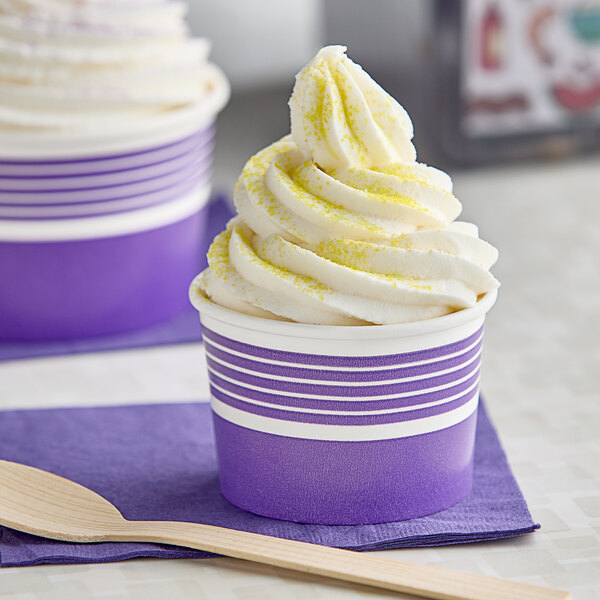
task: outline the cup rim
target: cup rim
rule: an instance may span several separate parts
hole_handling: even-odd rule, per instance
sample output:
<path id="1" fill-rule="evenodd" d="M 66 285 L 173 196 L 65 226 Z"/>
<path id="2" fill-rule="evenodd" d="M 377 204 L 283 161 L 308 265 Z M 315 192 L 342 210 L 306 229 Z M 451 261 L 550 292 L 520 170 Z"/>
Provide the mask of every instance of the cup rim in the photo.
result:
<path id="1" fill-rule="evenodd" d="M 227 324 L 258 332 L 302 338 L 333 339 L 356 339 L 358 331 L 361 339 L 375 339 L 395 337 L 407 337 L 443 331 L 464 325 L 485 315 L 493 306 L 497 298 L 498 290 L 493 290 L 484 294 L 475 305 L 446 315 L 424 320 L 405 323 L 378 325 L 360 325 L 356 326 L 340 325 L 323 325 L 281 321 L 240 313 L 216 304 L 201 293 L 197 281 L 198 275 L 191 284 L 189 295 L 192 305 L 199 311 L 201 320 L 204 315 Z"/>

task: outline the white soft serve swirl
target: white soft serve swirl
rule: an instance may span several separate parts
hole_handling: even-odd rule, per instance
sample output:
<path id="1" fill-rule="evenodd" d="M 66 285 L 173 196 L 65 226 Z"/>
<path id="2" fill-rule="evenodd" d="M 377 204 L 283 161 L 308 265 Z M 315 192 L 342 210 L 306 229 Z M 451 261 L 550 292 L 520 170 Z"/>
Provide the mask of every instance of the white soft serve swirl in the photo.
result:
<path id="1" fill-rule="evenodd" d="M 481 295 L 499 286 L 488 270 L 497 258 L 497 250 L 479 238 L 475 225 L 455 221 L 462 208 L 452 192 L 452 181 L 446 173 L 413 161 L 412 126 L 406 112 L 359 67 L 346 58 L 343 47 L 326 47 L 299 73 L 290 103 L 293 133 L 253 156 L 245 166 L 235 188 L 234 198 L 238 214 L 215 239 L 208 254 L 209 266 L 192 284 L 191 297 L 204 296 L 223 306 L 252 315 L 318 324 L 339 325 L 386 324 L 416 321 L 439 316 L 474 305 Z"/>
<path id="2" fill-rule="evenodd" d="M 322 49 L 298 74 L 290 102 L 291 132 L 298 147 L 305 158 L 310 158 L 325 170 L 350 166 L 368 166 L 385 165 L 391 162 L 413 162 L 417 156 L 411 140 L 413 136 L 413 127 L 409 116 L 403 107 L 374 81 L 360 66 L 352 62 L 345 54 L 346 47 L 341 46 L 329 46 Z"/>
<path id="3" fill-rule="evenodd" d="M 208 94 L 221 74 L 207 59 L 210 47 L 206 39 L 190 38 L 184 19 L 186 8 L 184 3 L 175 1 L 161 2 L 153 0 L 0 0 L 0 129 L 52 130 L 73 132 L 94 130 L 103 131 L 112 127 L 122 129 L 199 101 Z"/>

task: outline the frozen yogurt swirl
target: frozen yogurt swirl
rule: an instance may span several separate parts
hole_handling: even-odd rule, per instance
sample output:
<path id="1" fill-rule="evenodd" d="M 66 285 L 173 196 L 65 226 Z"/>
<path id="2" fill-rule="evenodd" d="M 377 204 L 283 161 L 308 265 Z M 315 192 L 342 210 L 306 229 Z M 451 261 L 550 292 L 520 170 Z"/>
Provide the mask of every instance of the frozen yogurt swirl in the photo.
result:
<path id="1" fill-rule="evenodd" d="M 210 47 L 205 39 L 190 37 L 184 21 L 186 8 L 183 2 L 147 0 L 0 0 L 0 129 L 59 130 L 71 132 L 123 128 L 202 100 L 223 77 L 219 70 L 207 60 Z"/>
<path id="2" fill-rule="evenodd" d="M 476 225 L 455 221 L 462 207 L 452 192 L 452 181 L 446 173 L 414 161 L 409 155 L 398 156 L 409 147 L 410 135 L 389 137 L 390 128 L 377 124 L 376 107 L 360 121 L 378 125 L 368 135 L 358 134 L 355 140 L 334 146 L 316 131 L 327 131 L 327 117 L 316 129 L 303 125 L 313 121 L 303 117 L 303 110 L 294 106 L 300 96 L 305 107 L 312 104 L 311 96 L 322 97 L 322 88 L 315 84 L 312 92 L 310 78 L 319 79 L 324 70 L 314 66 L 325 62 L 326 82 L 329 73 L 350 72 L 365 81 L 362 101 L 360 88 L 353 89 L 356 104 L 366 111 L 366 96 L 394 102 L 389 121 L 398 124 L 397 132 L 413 131 L 405 112 L 337 47 L 323 49 L 299 75 L 292 97 L 292 133 L 253 156 L 246 164 L 233 192 L 238 214 L 214 240 L 208 255 L 209 266 L 192 284 L 191 297 L 200 294 L 225 307 L 248 314 L 315 324 L 338 325 L 389 324 L 416 321 L 436 317 L 474 305 L 481 295 L 499 286 L 488 270 L 497 258 L 497 250 L 479 238 Z M 341 130 L 336 119 L 326 139 L 333 139 Z M 330 91 L 332 98 L 349 96 Z M 293 119 L 300 123 L 300 139 Z"/>
<path id="3" fill-rule="evenodd" d="M 409 116 L 403 107 L 374 81 L 362 68 L 347 57 L 343 46 L 329 46 L 324 48 L 298 73 L 290 101 L 291 131 L 295 141 L 305 158 L 312 158 L 320 167 L 327 169 L 351 166 L 368 166 L 386 165 L 391 162 L 410 162 L 415 160 L 416 152 L 411 140 L 413 136 L 413 127 Z"/>

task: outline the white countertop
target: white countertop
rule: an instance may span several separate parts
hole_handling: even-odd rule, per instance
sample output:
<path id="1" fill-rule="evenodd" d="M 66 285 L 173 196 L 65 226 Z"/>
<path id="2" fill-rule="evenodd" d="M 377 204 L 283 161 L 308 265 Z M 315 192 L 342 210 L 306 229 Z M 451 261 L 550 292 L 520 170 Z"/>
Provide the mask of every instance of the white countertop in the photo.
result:
<path id="1" fill-rule="evenodd" d="M 500 541 L 429 549 L 385 551 L 386 556 L 571 590 L 575 600 L 600 599 L 600 317 L 600 233 L 600 157 L 570 162 L 453 173 L 457 195 L 464 205 L 463 219 L 479 223 L 481 236 L 500 248 L 501 258 L 493 272 L 502 283 L 498 302 L 488 316 L 481 387 L 491 416 L 535 520 L 542 524 L 542 529 L 527 536 Z M 257 599 L 331 599 L 408 597 L 228 559 L 188 560 L 133 560 L 120 563 L 0 569 L 0 596 L 18 600 L 74 600 L 86 597 L 109 599 Z M 0 364 L 0 409 L 192 400 L 208 396 L 201 345 L 191 345 L 19 361 Z"/>

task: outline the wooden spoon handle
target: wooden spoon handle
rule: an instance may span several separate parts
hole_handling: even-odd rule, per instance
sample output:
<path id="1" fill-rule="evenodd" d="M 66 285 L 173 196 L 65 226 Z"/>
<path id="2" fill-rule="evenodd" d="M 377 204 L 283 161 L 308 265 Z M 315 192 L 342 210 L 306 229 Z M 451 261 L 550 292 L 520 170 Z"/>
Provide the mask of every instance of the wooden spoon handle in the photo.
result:
<path id="1" fill-rule="evenodd" d="M 169 544 L 193 548 L 227 556 L 319 575 L 438 600 L 557 600 L 568 600 L 572 596 L 567 592 L 489 577 L 344 550 L 206 525 L 178 522 L 128 521 L 123 533 L 110 538 L 114 541 L 143 541 Z"/>

